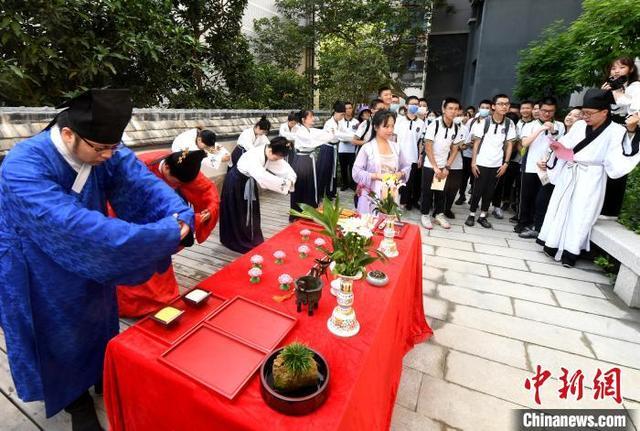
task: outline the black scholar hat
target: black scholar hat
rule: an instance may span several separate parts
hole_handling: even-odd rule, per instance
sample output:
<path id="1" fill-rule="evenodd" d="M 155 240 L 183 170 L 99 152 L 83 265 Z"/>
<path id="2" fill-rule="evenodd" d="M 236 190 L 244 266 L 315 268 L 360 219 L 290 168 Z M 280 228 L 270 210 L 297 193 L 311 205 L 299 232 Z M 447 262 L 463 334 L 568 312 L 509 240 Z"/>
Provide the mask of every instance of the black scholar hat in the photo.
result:
<path id="1" fill-rule="evenodd" d="M 71 129 L 83 138 L 102 144 L 116 144 L 120 142 L 124 131 L 131 118 L 133 107 L 129 89 L 91 89 L 57 106 L 57 108 L 66 108 Z"/>
<path id="2" fill-rule="evenodd" d="M 172 176 L 184 183 L 192 182 L 197 176 L 200 171 L 201 165 L 201 161 L 207 156 L 204 150 L 190 151 L 186 150 L 181 152 L 175 152 L 166 157 L 165 162 L 169 167 Z"/>
<path id="3" fill-rule="evenodd" d="M 601 110 L 610 108 L 611 104 L 615 103 L 613 96 L 610 91 L 592 88 L 587 91 L 584 96 L 582 108 L 596 109 Z"/>

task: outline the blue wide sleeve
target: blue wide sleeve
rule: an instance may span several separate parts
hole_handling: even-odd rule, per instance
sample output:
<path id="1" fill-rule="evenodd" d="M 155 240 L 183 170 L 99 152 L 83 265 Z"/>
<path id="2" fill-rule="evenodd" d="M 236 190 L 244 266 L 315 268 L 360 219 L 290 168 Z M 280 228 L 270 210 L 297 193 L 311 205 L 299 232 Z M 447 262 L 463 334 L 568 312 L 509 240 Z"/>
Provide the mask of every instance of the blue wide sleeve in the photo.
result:
<path id="1" fill-rule="evenodd" d="M 140 224 L 154 222 L 163 218 L 177 214 L 179 219 L 190 226 L 192 231 L 195 231 L 193 211 L 174 190 L 148 170 L 146 166 L 139 160 L 131 150 L 125 148 L 119 151 L 108 163 L 108 168 L 111 179 L 111 186 L 108 191 L 107 197 L 119 219 Z"/>
<path id="2" fill-rule="evenodd" d="M 147 278 L 162 267 L 166 267 L 170 255 L 177 251 L 179 242 L 179 227 L 173 215 L 167 215 L 151 223 L 139 224 L 108 217 L 101 212 L 85 208 L 76 197 L 66 192 L 54 179 L 45 166 L 50 165 L 50 160 L 29 153 L 27 157 L 17 157 L 5 163 L 0 171 L 0 191 L 3 195 L 5 218 L 11 224 L 18 235 L 27 237 L 55 263 L 69 272 L 105 284 L 125 284 L 132 281 Z M 187 220 L 190 214 L 184 206 L 177 207 L 183 215 Z M 84 187 L 95 187 L 96 182 L 89 181 Z M 157 198 L 148 197 L 147 202 L 155 202 Z"/>

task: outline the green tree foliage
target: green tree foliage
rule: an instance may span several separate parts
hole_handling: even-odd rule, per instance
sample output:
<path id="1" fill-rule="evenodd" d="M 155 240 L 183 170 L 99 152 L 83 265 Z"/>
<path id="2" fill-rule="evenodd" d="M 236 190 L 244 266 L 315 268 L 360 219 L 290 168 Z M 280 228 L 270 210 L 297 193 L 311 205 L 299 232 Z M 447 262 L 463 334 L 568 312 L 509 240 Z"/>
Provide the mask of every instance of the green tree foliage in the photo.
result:
<path id="1" fill-rule="evenodd" d="M 263 63 L 269 64 L 286 69 L 297 69 L 301 63 L 304 48 L 308 46 L 310 40 L 309 35 L 305 28 L 291 18 L 275 16 L 271 18 L 262 18 L 254 21 L 254 26 L 255 36 L 251 41 L 254 54 L 257 61 Z"/>
<path id="2" fill-rule="evenodd" d="M 390 70 L 388 59 L 380 48 L 370 36 L 360 34 L 352 39 L 352 43 L 347 43 L 342 38 L 326 36 L 321 43 L 318 58 L 319 65 L 318 78 L 318 86 L 321 98 L 321 107 L 330 108 L 336 100 L 347 100 L 353 103 L 362 103 L 367 102 L 371 94 L 376 92 L 377 88 L 389 82 Z"/>
<path id="3" fill-rule="evenodd" d="M 166 1 L 148 0 L 114 0 L 106 1 L 78 0 L 0 0 L 0 101 L 10 105 L 54 105 L 84 88 L 106 86 L 131 87 L 137 107 L 158 104 L 164 95 L 184 84 L 180 71 L 186 68 L 198 68 L 190 56 L 202 48 L 181 26 L 175 26 L 171 19 L 171 3 Z"/>
<path id="4" fill-rule="evenodd" d="M 529 47 L 521 53 L 521 58 L 518 68 L 518 83 L 516 89 L 516 95 L 521 98 L 538 97 L 553 93 L 558 96 L 567 96 L 576 89 L 589 86 L 599 86 L 604 82 L 606 66 L 615 58 L 624 55 L 634 57 L 640 53 L 640 8 L 637 0 L 584 0 L 583 5 L 583 14 L 566 29 L 557 22 L 544 32 L 540 40 L 531 43 Z"/>
<path id="5" fill-rule="evenodd" d="M 627 187 L 625 193 L 625 198 L 620 216 L 620 222 L 627 227 L 640 235 L 640 167 L 637 167 L 629 176 L 627 182 Z"/>
<path id="6" fill-rule="evenodd" d="M 236 99 L 234 105 L 235 107 L 252 109 L 299 109 L 306 105 L 309 84 L 306 77 L 291 69 L 282 69 L 274 65 L 261 63 L 254 65 L 251 71 L 252 81 L 254 88 L 252 93 L 240 96 Z"/>

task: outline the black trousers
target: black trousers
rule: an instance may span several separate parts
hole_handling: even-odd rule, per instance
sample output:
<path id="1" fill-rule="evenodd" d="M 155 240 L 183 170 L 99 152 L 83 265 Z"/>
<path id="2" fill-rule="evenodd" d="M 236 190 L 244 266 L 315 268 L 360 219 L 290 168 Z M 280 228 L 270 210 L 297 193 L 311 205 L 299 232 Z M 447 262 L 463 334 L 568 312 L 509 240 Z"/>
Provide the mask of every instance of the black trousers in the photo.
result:
<path id="1" fill-rule="evenodd" d="M 422 169 L 422 188 L 421 211 L 422 215 L 427 215 L 431 213 L 432 208 L 434 209 L 434 213 L 437 214 L 443 213 L 444 209 L 444 191 L 435 191 L 431 189 L 433 178 L 435 174 L 434 170 L 432 168 L 424 167 Z"/>
<path id="2" fill-rule="evenodd" d="M 520 175 L 520 169 L 521 165 L 519 163 L 511 161 L 508 166 L 507 170 L 503 176 L 503 185 L 502 202 L 506 203 L 515 202 L 512 200 L 514 193 L 514 185 L 517 179 Z"/>
<path id="3" fill-rule="evenodd" d="M 519 165 L 518 170 L 515 176 L 515 182 L 514 186 L 512 190 L 512 194 L 510 199 L 511 205 L 515 212 L 517 217 L 519 214 L 519 209 L 520 197 L 522 177 L 522 172 L 521 170 L 523 166 Z"/>
<path id="4" fill-rule="evenodd" d="M 338 153 L 338 158 L 340 167 L 341 179 L 341 184 L 342 188 L 350 188 L 355 190 L 355 183 L 352 177 L 352 171 L 355 160 L 356 154 L 354 153 Z"/>
<path id="5" fill-rule="evenodd" d="M 460 197 L 466 200 L 466 196 L 467 184 L 471 185 L 472 190 L 473 188 L 473 182 L 475 178 L 472 174 L 471 169 L 472 158 L 463 157 L 463 167 L 461 180 L 459 192 Z"/>
<path id="6" fill-rule="evenodd" d="M 448 175 L 447 180 L 445 184 L 445 188 L 444 192 L 445 198 L 444 206 L 445 210 L 451 210 L 457 194 L 459 190 L 463 175 L 463 170 L 451 170 Z"/>
<path id="7" fill-rule="evenodd" d="M 541 187 L 536 197 L 535 208 L 534 220 L 535 230 L 540 232 L 549 204 L 555 186 L 549 183 Z"/>
<path id="8" fill-rule="evenodd" d="M 400 204 L 406 205 L 407 209 L 411 209 L 413 206 L 418 207 L 421 194 L 421 185 L 422 169 L 418 167 L 417 163 L 412 163 L 409 178 L 407 179 L 405 187 L 400 188 Z"/>
<path id="9" fill-rule="evenodd" d="M 481 200 L 481 211 L 488 212 L 498 179 L 496 175 L 497 175 L 498 168 L 491 168 L 479 166 L 480 176 L 474 179 L 473 192 L 470 205 L 470 211 L 474 213 L 477 209 Z"/>
<path id="10" fill-rule="evenodd" d="M 525 173 L 522 174 L 520 199 L 519 218 L 519 224 L 523 226 L 532 226 L 534 223 L 534 219 L 536 207 L 536 201 L 538 193 L 542 187 L 541 181 L 536 173 Z"/>
<path id="11" fill-rule="evenodd" d="M 612 216 L 617 217 L 620 213 L 624 198 L 627 181 L 627 175 L 623 176 L 623 177 L 616 179 L 607 178 L 607 182 L 604 201 L 601 214 L 607 216 Z"/>

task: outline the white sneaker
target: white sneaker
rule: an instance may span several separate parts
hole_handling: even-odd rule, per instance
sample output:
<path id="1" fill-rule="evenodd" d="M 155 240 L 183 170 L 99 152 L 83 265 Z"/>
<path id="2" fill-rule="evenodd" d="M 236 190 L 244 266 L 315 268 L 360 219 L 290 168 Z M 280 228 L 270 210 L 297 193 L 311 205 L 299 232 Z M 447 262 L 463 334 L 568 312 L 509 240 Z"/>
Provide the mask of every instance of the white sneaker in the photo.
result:
<path id="1" fill-rule="evenodd" d="M 421 220 L 422 226 L 427 229 L 429 230 L 433 229 L 431 218 L 429 215 L 422 215 Z"/>
<path id="2" fill-rule="evenodd" d="M 445 217 L 443 213 L 439 213 L 441 214 L 437 214 L 435 218 L 435 222 L 445 229 L 450 229 L 451 225 L 450 224 Z"/>

